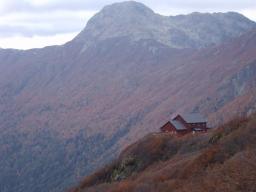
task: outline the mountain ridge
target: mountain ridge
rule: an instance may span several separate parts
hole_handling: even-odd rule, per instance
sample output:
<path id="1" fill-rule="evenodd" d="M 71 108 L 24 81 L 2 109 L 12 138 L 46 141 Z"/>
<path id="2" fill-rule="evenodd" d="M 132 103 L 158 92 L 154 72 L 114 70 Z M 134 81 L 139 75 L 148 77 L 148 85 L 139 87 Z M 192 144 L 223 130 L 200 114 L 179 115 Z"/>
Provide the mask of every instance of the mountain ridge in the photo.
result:
<path id="1" fill-rule="evenodd" d="M 186 15 L 168 16 L 164 16 L 154 13 L 151 9 L 140 3 L 132 1 L 127 1 L 129 2 L 117 3 L 105 7 L 98 13 L 89 20 L 84 30 L 75 37 L 73 41 L 78 42 L 84 42 L 85 46 L 84 49 L 96 42 L 116 37 L 128 37 L 135 41 L 143 39 L 155 39 L 156 41 L 173 48 L 200 48 L 212 45 L 217 45 L 226 40 L 240 36 L 242 33 L 247 31 L 256 27 L 255 23 L 242 15 L 234 12 L 220 13 L 215 13 L 211 14 L 207 13 L 193 13 Z"/>

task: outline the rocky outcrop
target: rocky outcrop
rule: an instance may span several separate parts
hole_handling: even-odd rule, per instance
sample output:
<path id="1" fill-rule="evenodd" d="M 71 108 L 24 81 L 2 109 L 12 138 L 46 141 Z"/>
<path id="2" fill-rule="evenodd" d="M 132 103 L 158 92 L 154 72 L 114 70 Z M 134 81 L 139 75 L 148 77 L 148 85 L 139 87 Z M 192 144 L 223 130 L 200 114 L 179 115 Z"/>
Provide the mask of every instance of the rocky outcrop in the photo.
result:
<path id="1" fill-rule="evenodd" d="M 84 42 L 84 46 L 83 50 L 94 43 L 99 41 L 103 41 L 107 39 L 119 37 L 127 37 L 134 41 L 152 39 L 173 48 L 199 48 L 219 44 L 228 39 L 239 36 L 243 33 L 255 27 L 256 27 L 255 23 L 251 21 L 242 15 L 234 12 L 222 13 L 215 13 L 211 14 L 207 13 L 194 13 L 187 15 L 182 15 L 166 17 L 155 13 L 150 9 L 141 3 L 130 1 L 129 2 L 117 3 L 107 6 L 90 20 L 85 29 L 73 40 L 76 42 Z"/>
<path id="2" fill-rule="evenodd" d="M 219 111 L 229 103 L 236 102 L 237 98 L 243 98 L 243 97 L 247 98 L 247 102 L 246 107 L 240 109 L 236 111 L 236 115 L 242 115 L 254 113 L 255 109 L 254 105 L 256 100 L 253 96 L 255 94 L 256 80 L 256 61 L 253 61 L 232 76 L 224 79 L 220 86 L 212 97 L 208 97 L 200 102 L 194 110 L 197 111 L 204 111 L 209 114 L 214 113 Z M 221 119 L 219 116 L 219 120 Z"/>

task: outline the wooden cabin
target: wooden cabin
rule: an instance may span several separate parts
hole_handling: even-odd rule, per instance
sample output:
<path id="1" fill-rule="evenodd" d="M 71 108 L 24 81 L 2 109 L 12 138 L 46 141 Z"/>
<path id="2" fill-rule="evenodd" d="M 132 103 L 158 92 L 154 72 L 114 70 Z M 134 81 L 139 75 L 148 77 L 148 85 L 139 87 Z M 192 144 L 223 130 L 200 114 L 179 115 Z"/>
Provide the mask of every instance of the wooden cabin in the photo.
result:
<path id="1" fill-rule="evenodd" d="M 169 132 L 181 134 L 185 134 L 191 132 L 206 132 L 208 128 L 207 127 L 207 120 L 205 117 L 198 113 L 192 113 L 190 114 L 185 114 L 181 115 L 179 114 L 177 115 L 160 128 L 161 132 Z"/>

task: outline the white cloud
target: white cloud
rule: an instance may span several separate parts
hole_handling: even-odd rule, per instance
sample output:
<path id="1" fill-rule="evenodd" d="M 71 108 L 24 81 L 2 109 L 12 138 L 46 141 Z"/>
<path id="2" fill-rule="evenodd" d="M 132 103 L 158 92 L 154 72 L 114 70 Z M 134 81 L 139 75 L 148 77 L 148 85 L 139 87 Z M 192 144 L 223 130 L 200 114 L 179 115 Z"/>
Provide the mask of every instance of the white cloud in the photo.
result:
<path id="1" fill-rule="evenodd" d="M 240 11 L 240 13 L 241 13 L 249 18 L 254 21 L 256 21 L 256 8 L 254 9 L 245 9 Z"/>
<path id="2" fill-rule="evenodd" d="M 81 30 L 85 25 L 89 18 L 93 17 L 94 12 L 84 11 L 78 11 L 74 12 L 70 11 L 55 11 L 50 14 L 48 13 L 17 13 L 18 14 L 10 13 L 12 14 L 2 16 L 0 22 L 0 36 L 11 36 L 15 35 L 30 36 L 38 35 L 45 36 L 60 34 L 65 33 L 77 32 Z"/>
<path id="3" fill-rule="evenodd" d="M 34 6 L 44 6 L 54 1 L 55 0 L 25 0 L 25 2 L 32 4 Z"/>
<path id="4" fill-rule="evenodd" d="M 0 47 L 3 48 L 10 48 L 23 49 L 40 48 L 51 45 L 61 45 L 73 39 L 77 34 L 78 33 L 67 33 L 69 34 L 64 34 L 49 36 L 38 36 L 28 37 L 18 36 L 3 38 L 0 37 L 1 46 Z"/>

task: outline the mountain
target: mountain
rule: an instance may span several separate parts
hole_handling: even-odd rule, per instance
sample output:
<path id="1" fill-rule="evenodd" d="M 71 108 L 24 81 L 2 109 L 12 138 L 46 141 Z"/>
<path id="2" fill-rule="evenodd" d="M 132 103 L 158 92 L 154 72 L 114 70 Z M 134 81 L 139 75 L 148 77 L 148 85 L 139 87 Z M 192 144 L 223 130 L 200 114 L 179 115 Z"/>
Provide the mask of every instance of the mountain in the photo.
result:
<path id="1" fill-rule="evenodd" d="M 187 15 L 181 15 L 168 17 L 159 15 L 155 13 L 150 9 L 141 3 L 130 1 L 129 2 L 117 3 L 106 7 L 89 21 L 85 29 L 73 40 L 79 42 L 84 42 L 85 48 L 96 42 L 117 37 L 127 37 L 133 41 L 152 39 L 158 42 L 173 48 L 195 48 L 206 47 L 206 46 L 219 44 L 233 37 L 236 37 L 249 30 L 255 27 L 255 23 L 249 20 L 245 17 L 235 12 L 210 14 L 194 13 Z"/>
<path id="2" fill-rule="evenodd" d="M 9 49 L 0 49 L 0 171 L 0 191 L 14 191 L 18 192 L 29 191 L 62 191 L 93 171 L 100 166 L 110 161 L 127 145 L 150 132 L 154 132 L 176 112 L 184 112 L 199 111 L 208 116 L 212 125 L 230 119 L 235 115 L 248 114 L 252 113 L 256 109 L 255 94 L 256 36 L 255 23 L 244 17 L 235 13 L 201 14 L 197 13 L 173 17 L 165 17 L 158 15 L 143 5 L 133 2 L 126 2 L 105 7 L 89 21 L 86 27 L 76 38 L 64 45 L 24 51 Z M 186 37 L 184 41 L 175 36 L 175 32 L 171 31 L 169 36 L 164 33 L 170 29 L 183 30 Z M 219 23 L 220 27 L 212 28 L 215 23 Z"/>
<path id="3" fill-rule="evenodd" d="M 84 179 L 81 184 L 74 188 L 71 192 L 94 192 L 98 191 L 105 192 L 138 192 L 142 191 L 155 192 L 165 192 L 169 191 L 180 192 L 223 191 L 230 191 L 234 192 L 243 191 L 254 191 L 256 187 L 254 180 L 256 179 L 256 171 L 255 167 L 256 151 L 254 147 L 256 143 L 256 117 L 255 114 L 245 119 L 235 119 L 210 133 L 191 135 L 182 138 L 178 138 L 173 135 L 164 133 L 152 134 L 148 135 L 126 148 L 117 159 L 107 166 Z"/>

